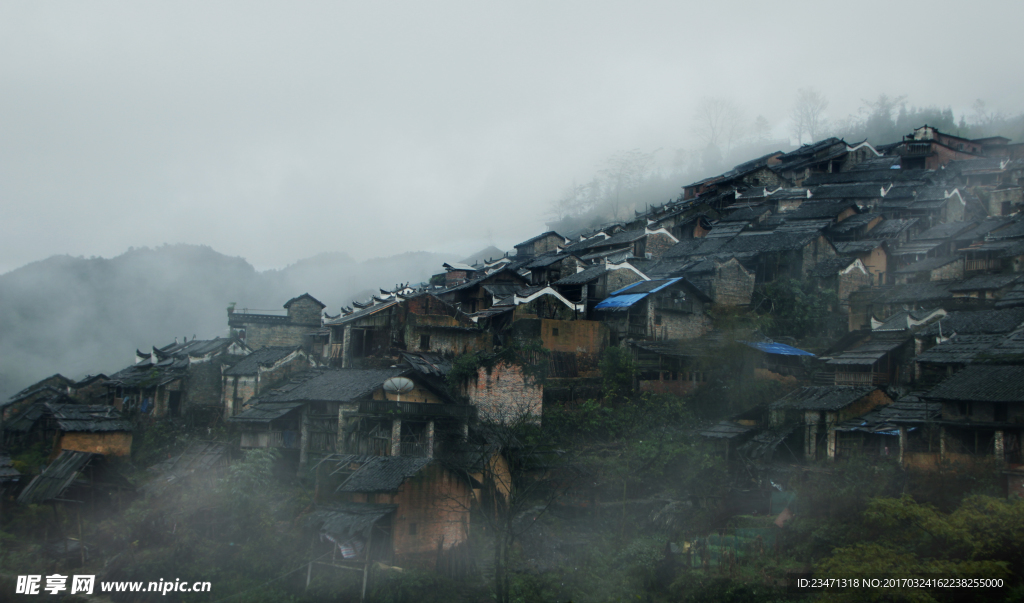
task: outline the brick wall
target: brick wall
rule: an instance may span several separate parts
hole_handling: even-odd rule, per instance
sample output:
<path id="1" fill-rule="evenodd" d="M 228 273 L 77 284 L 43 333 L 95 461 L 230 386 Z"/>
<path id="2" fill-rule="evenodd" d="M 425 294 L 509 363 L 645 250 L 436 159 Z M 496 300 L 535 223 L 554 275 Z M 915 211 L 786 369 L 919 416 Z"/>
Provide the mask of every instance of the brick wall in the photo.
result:
<path id="1" fill-rule="evenodd" d="M 646 239 L 645 252 L 651 254 L 652 259 L 659 259 L 672 247 L 678 243 L 673 237 L 663 233 L 655 233 L 647 235 Z"/>
<path id="2" fill-rule="evenodd" d="M 222 381 L 223 386 L 224 414 L 225 419 L 229 418 L 241 412 L 244 404 L 256 395 L 257 391 L 257 380 L 255 376 L 223 376 Z"/>
<path id="3" fill-rule="evenodd" d="M 287 309 L 291 324 L 318 327 L 321 325 L 321 317 L 322 309 L 321 305 L 308 298 L 302 298 L 292 303 Z"/>
<path id="4" fill-rule="evenodd" d="M 472 492 L 466 482 L 446 470 L 436 463 L 432 463 L 417 474 L 404 482 L 397 493 L 354 493 L 341 496 L 347 501 L 397 505 L 392 520 L 392 544 L 395 556 L 394 565 L 415 567 L 433 570 L 439 543 L 445 551 L 468 540 L 470 521 L 470 509 Z"/>
<path id="5" fill-rule="evenodd" d="M 221 365 L 224 363 L 220 359 L 191 364 L 188 371 L 187 390 L 182 401 L 182 411 L 186 406 L 205 405 L 213 406 L 221 404 L 223 390 Z"/>
<path id="6" fill-rule="evenodd" d="M 543 386 L 538 383 L 533 383 L 528 380 L 520 367 L 506 363 L 500 363 L 489 371 L 484 367 L 479 368 L 475 382 L 468 383 L 465 387 L 465 394 L 473 405 L 477 407 L 479 420 L 494 421 L 512 420 L 526 413 L 539 418 L 542 414 Z"/>
<path id="7" fill-rule="evenodd" d="M 254 323 L 247 323 L 244 327 L 246 335 L 245 342 L 252 349 L 274 346 L 298 346 L 304 344 L 305 336 L 311 329 L 311 325 L 278 324 Z"/>
<path id="8" fill-rule="evenodd" d="M 745 269 L 737 259 L 733 258 L 722 264 L 715 262 L 715 275 L 712 285 L 712 295 L 715 303 L 726 306 L 749 305 L 755 283 L 756 278 L 754 273 Z"/>
<path id="9" fill-rule="evenodd" d="M 843 309 L 849 313 L 849 308 L 846 303 L 851 293 L 859 289 L 870 287 L 872 279 L 869 273 L 858 265 L 855 265 L 839 273 L 837 280 L 837 296 Z"/>
<path id="10" fill-rule="evenodd" d="M 630 284 L 643 280 L 636 272 L 627 268 L 608 270 L 602 278 L 596 283 L 597 291 L 597 295 L 596 299 L 603 299 L 609 296 L 609 294 Z"/>

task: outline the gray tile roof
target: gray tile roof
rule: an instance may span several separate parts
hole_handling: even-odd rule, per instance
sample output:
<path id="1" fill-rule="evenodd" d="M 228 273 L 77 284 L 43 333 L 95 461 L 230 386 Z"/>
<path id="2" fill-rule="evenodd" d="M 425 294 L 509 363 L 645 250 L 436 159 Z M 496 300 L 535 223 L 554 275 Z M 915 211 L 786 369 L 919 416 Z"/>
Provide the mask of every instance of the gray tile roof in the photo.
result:
<path id="1" fill-rule="evenodd" d="M 260 395 L 251 402 L 255 404 L 326 401 L 331 402 L 350 402 L 365 398 L 382 385 L 387 379 L 405 374 L 412 369 L 402 367 L 382 369 L 313 369 L 296 376 L 287 384 Z"/>
<path id="2" fill-rule="evenodd" d="M 841 271 L 847 268 L 856 261 L 856 258 L 847 256 L 849 257 L 839 257 L 826 259 L 818 263 L 813 269 L 808 272 L 809 276 L 820 278 L 825 278 L 835 276 Z"/>
<path id="3" fill-rule="evenodd" d="M 955 311 L 948 314 L 939 321 L 928 326 L 919 333 L 923 336 L 937 336 L 941 333 L 947 337 L 954 333 L 965 334 L 1004 334 L 1013 331 L 1024 322 L 1024 308 L 1009 308 L 1005 309 L 972 311 Z"/>
<path id="4" fill-rule="evenodd" d="M 906 219 L 888 219 L 874 228 L 870 231 L 872 238 L 879 239 L 890 239 L 895 238 L 918 222 L 920 218 L 910 218 Z"/>
<path id="5" fill-rule="evenodd" d="M 58 403 L 49 402 L 44 404 L 46 408 L 45 414 L 49 414 L 62 432 L 91 432 L 132 431 L 133 427 L 130 422 L 122 418 L 121 414 L 112 406 L 104 405 L 93 405 Z"/>
<path id="6" fill-rule="evenodd" d="M 870 366 L 888 354 L 908 342 L 904 339 L 879 338 L 870 340 L 851 349 L 835 354 L 826 363 L 830 365 Z"/>
<path id="7" fill-rule="evenodd" d="M 376 522 L 397 510 L 397 505 L 361 503 L 346 503 L 337 505 L 319 506 L 306 517 L 307 526 L 329 535 L 342 542 L 358 536 L 364 540 L 369 540 L 371 529 Z"/>
<path id="8" fill-rule="evenodd" d="M 604 264 L 593 266 L 575 274 L 563 278 L 555 282 L 554 285 L 580 285 L 594 281 L 601 277 L 607 270 Z"/>
<path id="9" fill-rule="evenodd" d="M 249 408 L 235 416 L 228 418 L 227 421 L 233 423 L 269 423 L 283 417 L 293 411 L 303 406 L 304 402 L 293 402 L 281 403 L 265 402 Z"/>
<path id="10" fill-rule="evenodd" d="M 959 261 L 963 263 L 963 256 L 948 256 L 944 257 L 927 258 L 902 267 L 895 271 L 896 274 L 908 274 L 931 271 Z"/>
<path id="11" fill-rule="evenodd" d="M 843 409 L 880 388 L 872 386 L 806 386 L 770 404 L 770 408 L 775 409 L 825 410 L 827 411 Z"/>
<path id="12" fill-rule="evenodd" d="M 337 491 L 358 493 L 369 492 L 396 492 L 405 480 L 415 475 L 434 460 L 424 457 L 344 455 L 333 455 L 324 461 L 340 468 L 359 466 L 349 477 L 338 486 Z"/>
<path id="13" fill-rule="evenodd" d="M 952 293 L 948 291 L 948 283 L 929 282 L 893 286 L 887 290 L 882 290 L 880 294 L 871 301 L 876 304 L 916 304 L 924 302 L 934 302 L 952 299 Z"/>
<path id="14" fill-rule="evenodd" d="M 1003 334 L 982 334 L 978 335 L 964 334 L 959 334 L 943 342 L 938 344 L 915 357 L 915 361 L 920 363 L 941 364 L 967 364 L 972 362 L 978 357 L 984 354 L 1007 336 Z"/>
<path id="15" fill-rule="evenodd" d="M 1001 289 L 1012 285 L 1019 281 L 1024 275 L 1020 273 L 1013 273 L 1009 274 L 984 274 L 975 276 L 963 281 L 950 286 L 949 290 L 953 292 L 961 292 L 980 291 Z"/>
<path id="16" fill-rule="evenodd" d="M 922 396 L 929 400 L 982 402 L 1000 402 L 1009 403 L 1024 402 L 1024 366 L 981 365 L 976 364 L 965 367 Z"/>
<path id="17" fill-rule="evenodd" d="M 916 396 L 907 396 L 892 404 L 874 410 L 861 417 L 845 421 L 837 426 L 838 431 L 861 431 L 869 433 L 886 433 L 897 436 L 900 426 L 913 426 L 939 419 L 941 415 L 941 403 L 920 401 Z"/>
<path id="18" fill-rule="evenodd" d="M 28 504 L 44 502 L 59 497 L 66 489 L 72 485 L 78 475 L 93 459 L 102 455 L 85 452 L 63 450 L 51 463 L 22 490 L 17 499 L 19 503 Z"/>
<path id="19" fill-rule="evenodd" d="M 260 366 L 271 366 L 296 351 L 299 347 L 279 346 L 273 347 L 265 347 L 254 351 L 232 366 L 224 371 L 224 375 L 231 376 L 256 375 Z"/>

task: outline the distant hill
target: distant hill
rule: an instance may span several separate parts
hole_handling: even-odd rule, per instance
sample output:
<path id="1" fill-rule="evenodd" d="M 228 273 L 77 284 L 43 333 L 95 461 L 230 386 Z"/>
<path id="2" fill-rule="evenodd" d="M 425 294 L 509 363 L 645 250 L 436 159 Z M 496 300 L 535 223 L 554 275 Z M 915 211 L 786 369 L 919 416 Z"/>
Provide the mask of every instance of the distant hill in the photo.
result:
<path id="1" fill-rule="evenodd" d="M 492 245 L 474 254 L 468 256 L 459 261 L 462 263 L 472 265 L 478 261 L 496 259 L 503 257 L 505 252 Z"/>
<path id="2" fill-rule="evenodd" d="M 116 371 L 132 362 L 135 349 L 172 342 L 176 336 L 208 338 L 227 335 L 226 310 L 229 303 L 253 310 L 277 310 L 290 298 L 308 292 L 326 304 L 333 315 L 359 291 L 373 291 L 402 282 L 427 280 L 432 273 L 441 272 L 441 264 L 454 258 L 440 254 L 416 252 L 358 262 L 343 253 L 327 253 L 308 258 L 280 270 L 259 272 L 243 258 L 225 256 L 207 246 L 168 245 L 156 248 L 132 249 L 114 259 L 55 256 L 0 275 L 0 400 L 46 376 L 58 372 L 75 379 L 91 373 Z"/>

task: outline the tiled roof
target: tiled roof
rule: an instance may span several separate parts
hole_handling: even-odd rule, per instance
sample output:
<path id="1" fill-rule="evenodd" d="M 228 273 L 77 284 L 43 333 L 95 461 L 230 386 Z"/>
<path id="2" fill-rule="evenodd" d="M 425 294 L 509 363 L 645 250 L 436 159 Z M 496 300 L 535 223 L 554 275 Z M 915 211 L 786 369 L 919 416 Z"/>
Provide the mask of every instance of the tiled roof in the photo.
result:
<path id="1" fill-rule="evenodd" d="M 906 343 L 906 340 L 880 339 L 872 339 L 853 348 L 834 355 L 826 363 L 830 365 L 870 366 L 882 358 L 887 354 L 897 349 Z"/>
<path id="2" fill-rule="evenodd" d="M 298 349 L 297 347 L 278 346 L 276 347 L 268 347 L 257 349 L 229 368 L 224 371 L 224 375 L 230 376 L 249 375 L 254 375 L 258 373 L 259 366 L 270 366 L 283 359 Z"/>
<path id="3" fill-rule="evenodd" d="M 119 412 L 111 406 L 105 405 L 88 405 L 73 403 L 57 403 L 50 402 L 43 404 L 46 408 L 45 414 L 49 414 L 57 424 L 61 431 L 70 432 L 97 432 L 120 431 L 132 431 L 132 424 L 123 418 Z"/>
<path id="4" fill-rule="evenodd" d="M 872 229 L 871 234 L 872 238 L 879 239 L 888 239 L 895 238 L 900 234 L 908 229 L 919 221 L 919 218 L 908 218 L 906 219 L 887 219 L 882 223 Z"/>
<path id="5" fill-rule="evenodd" d="M 548 231 L 543 233 L 526 240 L 513 246 L 517 248 L 528 245 L 549 236 L 553 235 L 559 237 L 564 241 L 566 238 L 554 231 Z"/>
<path id="6" fill-rule="evenodd" d="M 395 299 L 386 302 L 361 309 L 354 312 L 326 322 L 325 325 L 337 325 L 344 324 L 370 316 L 399 304 L 402 301 Z"/>
<path id="7" fill-rule="evenodd" d="M 916 396 L 907 396 L 891 404 L 874 410 L 861 417 L 840 423 L 836 429 L 840 431 L 861 431 L 869 433 L 880 433 L 888 435 L 898 435 L 900 426 L 912 426 L 939 419 L 941 415 L 941 403 L 920 401 Z"/>
<path id="8" fill-rule="evenodd" d="M 228 418 L 227 421 L 234 423 L 269 423 L 280 418 L 297 409 L 303 406 L 304 402 L 292 402 L 282 403 L 264 402 L 251 407 L 235 416 Z"/>
<path id="9" fill-rule="evenodd" d="M 432 462 L 432 458 L 420 457 L 388 456 L 335 455 L 326 459 L 340 467 L 358 465 L 357 469 L 343 482 L 337 488 L 337 492 L 351 492 L 360 493 L 397 491 L 405 480 L 415 475 Z"/>
<path id="10" fill-rule="evenodd" d="M 848 267 L 858 259 L 848 256 L 844 257 L 829 258 L 818 263 L 814 268 L 809 271 L 809 276 L 821 278 L 830 277 L 834 276 Z"/>
<path id="11" fill-rule="evenodd" d="M 880 294 L 872 300 L 875 304 L 917 304 L 923 302 L 932 302 L 952 299 L 952 293 L 948 291 L 948 284 L 936 282 L 926 282 L 894 286 L 886 290 L 882 290 Z"/>
<path id="12" fill-rule="evenodd" d="M 830 410 L 838 410 L 850 405 L 879 388 L 872 386 L 834 386 L 807 386 L 795 391 L 781 399 L 771 403 L 770 409 Z"/>
<path id="13" fill-rule="evenodd" d="M 944 381 L 923 396 L 927 399 L 932 400 L 966 401 L 971 402 L 1024 402 L 1024 366 L 981 365 L 975 364 L 966 367 Z"/>
<path id="14" fill-rule="evenodd" d="M 444 377 L 452 370 L 452 361 L 437 353 L 427 352 L 402 352 L 402 358 L 415 370 L 421 373 L 438 377 Z"/>
<path id="15" fill-rule="evenodd" d="M 968 364 L 1003 340 L 1006 336 L 1002 334 L 989 334 L 981 335 L 957 334 L 957 335 L 929 349 L 915 357 L 916 362 L 936 364 Z"/>
<path id="16" fill-rule="evenodd" d="M 338 505 L 319 506 L 307 516 L 306 521 L 308 526 L 324 534 L 328 534 L 339 542 L 344 542 L 354 537 L 358 537 L 366 541 L 370 540 L 370 532 L 374 524 L 397 509 L 397 505 L 364 503 L 346 503 Z"/>
<path id="17" fill-rule="evenodd" d="M 1020 280 L 1024 275 L 1020 273 L 1012 273 L 1010 274 L 983 274 L 975 276 L 949 287 L 949 290 L 953 292 L 960 292 L 979 291 L 1000 289 L 1012 285 Z"/>
<path id="18" fill-rule="evenodd" d="M 56 459 L 52 462 L 22 490 L 17 499 L 19 503 L 28 504 L 44 502 L 59 497 L 75 480 L 79 472 L 83 470 L 93 458 L 103 456 L 98 454 L 67 450 L 62 450 Z"/>
<path id="19" fill-rule="evenodd" d="M 976 222 L 948 222 L 950 223 L 939 224 L 934 226 L 919 234 L 915 239 L 923 241 L 928 240 L 945 240 L 950 239 L 970 230 L 977 225 Z"/>
<path id="20" fill-rule="evenodd" d="M 286 302 L 283 307 L 288 308 L 294 303 L 304 299 L 308 299 L 318 305 L 322 309 L 327 306 L 312 296 L 308 292 L 301 295 L 291 299 Z"/>
<path id="21" fill-rule="evenodd" d="M 755 431 L 756 427 L 743 425 L 730 421 L 722 421 L 712 426 L 704 429 L 699 432 L 701 436 L 716 439 L 732 439 Z"/>
<path id="22" fill-rule="evenodd" d="M 896 274 L 908 274 L 935 270 L 955 262 L 963 262 L 963 256 L 945 256 L 947 257 L 926 258 L 903 267 L 895 271 Z"/>
<path id="23" fill-rule="evenodd" d="M 954 333 L 965 334 L 1004 334 L 1013 331 L 1024 322 L 1024 308 L 1009 308 L 1007 309 L 950 312 L 941 320 L 928 326 L 919 333 L 923 336 L 937 336 L 941 333 L 947 337 Z"/>
<path id="24" fill-rule="evenodd" d="M 602 276 L 608 270 L 604 264 L 593 266 L 575 274 L 563 278 L 555 282 L 554 285 L 581 285 L 596 280 Z"/>

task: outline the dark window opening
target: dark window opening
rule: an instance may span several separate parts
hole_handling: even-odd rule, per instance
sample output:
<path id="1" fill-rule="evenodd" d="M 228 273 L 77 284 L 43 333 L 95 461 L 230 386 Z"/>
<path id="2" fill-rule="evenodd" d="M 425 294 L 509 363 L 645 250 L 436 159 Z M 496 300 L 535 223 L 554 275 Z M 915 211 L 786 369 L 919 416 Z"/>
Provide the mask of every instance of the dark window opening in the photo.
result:
<path id="1" fill-rule="evenodd" d="M 409 536 L 413 536 L 417 535 L 417 524 L 415 523 L 410 523 L 409 526 Z"/>
<path id="2" fill-rule="evenodd" d="M 557 328 L 552 328 L 552 336 L 556 336 L 556 338 L 559 334 L 559 329 Z"/>
<path id="3" fill-rule="evenodd" d="M 420 335 L 420 350 L 429 350 L 430 346 L 430 334 Z"/>

